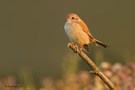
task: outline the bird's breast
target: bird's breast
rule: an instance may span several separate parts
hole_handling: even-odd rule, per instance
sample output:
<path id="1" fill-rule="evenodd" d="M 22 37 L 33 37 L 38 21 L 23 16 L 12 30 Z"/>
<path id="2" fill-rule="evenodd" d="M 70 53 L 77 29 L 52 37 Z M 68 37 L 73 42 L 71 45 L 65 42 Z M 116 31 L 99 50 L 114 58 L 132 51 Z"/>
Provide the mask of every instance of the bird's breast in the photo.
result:
<path id="1" fill-rule="evenodd" d="M 76 43 L 81 45 L 85 44 L 89 44 L 89 37 L 82 29 L 80 25 L 74 22 L 75 23 L 66 23 L 64 27 L 67 34 L 71 42 Z"/>

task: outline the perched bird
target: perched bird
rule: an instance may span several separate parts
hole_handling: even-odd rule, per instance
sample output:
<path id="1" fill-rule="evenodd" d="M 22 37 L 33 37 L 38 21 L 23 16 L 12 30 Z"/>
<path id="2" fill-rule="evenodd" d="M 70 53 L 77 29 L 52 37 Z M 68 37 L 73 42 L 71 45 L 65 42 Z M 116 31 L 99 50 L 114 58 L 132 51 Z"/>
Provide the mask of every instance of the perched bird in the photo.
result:
<path id="1" fill-rule="evenodd" d="M 74 13 L 71 13 L 67 15 L 67 20 L 65 25 L 64 28 L 66 32 L 68 37 L 72 43 L 77 45 L 78 47 L 83 49 L 83 50 L 88 52 L 89 51 L 88 44 L 93 43 L 97 45 L 100 45 L 106 48 L 109 47 L 109 46 L 94 38 L 90 32 L 88 27 L 87 26 L 79 16 Z"/>

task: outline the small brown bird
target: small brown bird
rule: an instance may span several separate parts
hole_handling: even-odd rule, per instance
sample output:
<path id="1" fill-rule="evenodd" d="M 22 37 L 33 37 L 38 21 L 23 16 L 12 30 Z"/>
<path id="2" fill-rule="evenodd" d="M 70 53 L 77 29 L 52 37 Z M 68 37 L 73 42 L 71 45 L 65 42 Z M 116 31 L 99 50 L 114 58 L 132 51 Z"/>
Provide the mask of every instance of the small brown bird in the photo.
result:
<path id="1" fill-rule="evenodd" d="M 66 31 L 67 35 L 72 43 L 75 44 L 76 44 L 85 51 L 89 52 L 87 51 L 89 51 L 88 44 L 93 43 L 97 45 L 100 45 L 106 48 L 109 47 L 109 46 L 94 38 L 91 34 L 87 26 L 79 16 L 73 13 L 69 14 L 67 16 L 67 21 L 64 27 L 65 31 Z"/>

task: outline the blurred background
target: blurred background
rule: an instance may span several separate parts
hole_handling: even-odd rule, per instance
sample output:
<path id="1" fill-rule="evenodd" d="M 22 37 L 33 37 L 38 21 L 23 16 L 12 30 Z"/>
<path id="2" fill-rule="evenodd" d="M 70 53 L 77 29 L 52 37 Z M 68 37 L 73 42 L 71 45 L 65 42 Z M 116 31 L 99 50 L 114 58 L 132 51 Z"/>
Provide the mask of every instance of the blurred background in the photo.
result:
<path id="1" fill-rule="evenodd" d="M 77 65 L 79 69 L 77 70 L 90 70 L 89 66 L 84 62 L 75 54 L 66 46 L 69 40 L 64 30 L 64 25 L 66 21 L 66 15 L 70 13 L 75 13 L 79 15 L 89 27 L 93 36 L 99 40 L 111 46 L 110 48 L 106 49 L 101 47 L 97 47 L 93 45 L 94 44 L 89 45 L 90 51 L 87 55 L 99 66 L 102 62 L 108 62 L 112 64 L 119 63 L 124 65 L 134 63 L 135 57 L 135 41 L 134 43 L 135 35 L 135 14 L 134 5 L 135 1 L 131 0 L 128 1 L 124 0 L 115 0 L 111 1 L 105 0 L 72 0 L 0 0 L 0 79 L 6 76 L 11 75 L 15 76 L 20 79 L 21 75 L 25 77 L 24 73 L 28 73 L 29 77 L 33 77 L 37 84 L 42 77 L 52 77 L 55 79 L 60 78 L 63 74 L 62 75 L 63 69 L 63 63 L 68 61 L 68 55 L 72 55 L 72 57 L 77 56 L 79 62 Z"/>

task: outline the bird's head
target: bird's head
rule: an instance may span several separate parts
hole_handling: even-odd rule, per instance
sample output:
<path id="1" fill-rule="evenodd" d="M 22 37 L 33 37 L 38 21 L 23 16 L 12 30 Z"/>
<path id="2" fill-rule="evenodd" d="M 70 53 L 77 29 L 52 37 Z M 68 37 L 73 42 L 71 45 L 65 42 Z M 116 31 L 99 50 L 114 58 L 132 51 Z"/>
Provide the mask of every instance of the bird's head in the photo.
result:
<path id="1" fill-rule="evenodd" d="M 71 13 L 67 15 L 67 21 L 70 23 L 74 21 L 80 21 L 81 20 L 78 15 L 74 13 Z"/>

